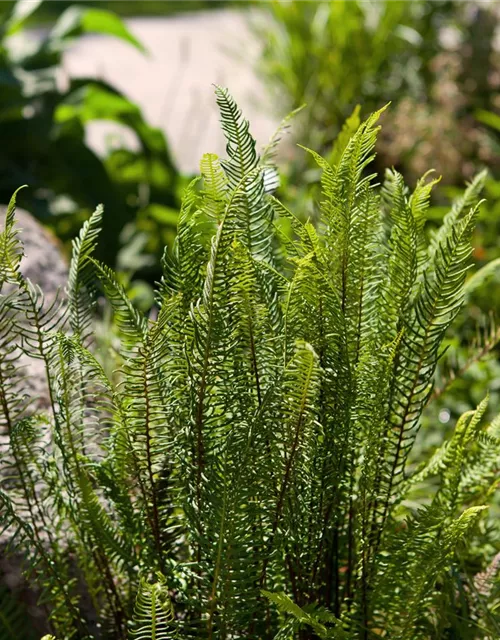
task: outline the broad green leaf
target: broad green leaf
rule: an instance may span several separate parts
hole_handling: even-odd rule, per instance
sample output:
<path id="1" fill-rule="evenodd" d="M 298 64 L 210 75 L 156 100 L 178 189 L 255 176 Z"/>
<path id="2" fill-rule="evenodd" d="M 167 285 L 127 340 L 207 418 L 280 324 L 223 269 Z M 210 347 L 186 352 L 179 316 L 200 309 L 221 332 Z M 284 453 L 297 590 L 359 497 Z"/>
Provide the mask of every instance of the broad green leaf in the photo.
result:
<path id="1" fill-rule="evenodd" d="M 153 219 L 158 223 L 175 227 L 177 224 L 179 215 L 177 210 L 160 204 L 152 203 L 146 209 L 144 213 L 149 217 Z"/>
<path id="2" fill-rule="evenodd" d="M 25 22 L 38 8 L 42 4 L 43 0 L 19 0 L 14 6 L 5 26 L 7 35 L 12 35 L 22 27 Z"/>
<path id="3" fill-rule="evenodd" d="M 478 120 L 484 124 L 500 132 L 500 116 L 492 112 L 484 110 L 477 110 L 475 115 Z"/>
<path id="4" fill-rule="evenodd" d="M 141 51 L 146 52 L 145 48 L 129 30 L 121 19 L 115 13 L 103 9 L 87 8 L 75 6 L 65 11 L 61 16 L 54 27 L 50 35 L 52 40 L 58 40 L 62 41 L 86 33 L 96 33 L 114 36 L 129 43 Z"/>
<path id="5" fill-rule="evenodd" d="M 88 84 L 69 94 L 65 100 L 60 103 L 56 110 L 54 115 L 56 122 L 62 123 L 77 117 L 84 123 L 94 120 L 107 120 L 120 121 L 126 116 L 140 114 L 139 108 L 125 97 L 119 94 L 106 89 L 96 84 Z"/>

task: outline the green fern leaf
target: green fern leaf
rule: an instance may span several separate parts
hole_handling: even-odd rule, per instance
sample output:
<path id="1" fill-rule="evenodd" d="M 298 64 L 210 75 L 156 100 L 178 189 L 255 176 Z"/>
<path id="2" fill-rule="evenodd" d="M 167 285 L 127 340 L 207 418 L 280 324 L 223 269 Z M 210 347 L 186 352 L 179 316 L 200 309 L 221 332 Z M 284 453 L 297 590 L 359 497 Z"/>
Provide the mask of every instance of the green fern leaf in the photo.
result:
<path id="1" fill-rule="evenodd" d="M 134 615 L 130 637 L 135 640 L 173 640 L 179 637 L 176 628 L 173 610 L 168 591 L 164 580 L 160 574 L 157 582 L 151 584 L 145 578 L 141 579 L 135 605 Z"/>

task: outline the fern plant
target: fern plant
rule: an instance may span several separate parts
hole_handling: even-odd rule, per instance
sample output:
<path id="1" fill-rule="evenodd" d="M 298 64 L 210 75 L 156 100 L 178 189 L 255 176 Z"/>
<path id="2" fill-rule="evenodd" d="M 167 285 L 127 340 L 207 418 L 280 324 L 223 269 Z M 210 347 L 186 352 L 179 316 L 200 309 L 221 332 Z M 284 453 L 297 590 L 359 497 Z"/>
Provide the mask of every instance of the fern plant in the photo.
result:
<path id="1" fill-rule="evenodd" d="M 345 130 L 331 156 L 333 164 L 311 151 L 323 173 L 320 225 L 303 222 L 268 193 L 275 180 L 274 168 L 261 163 L 247 122 L 226 89 L 217 87 L 216 95 L 227 145 L 227 160 L 208 153 L 201 161 L 201 179 L 192 181 L 184 197 L 174 250 L 165 253 L 155 317 L 144 317 L 134 308 L 112 272 L 93 257 L 103 213 L 99 207 L 75 240 L 67 291 L 48 307 L 41 291 L 22 275 L 22 242 L 15 226 L 15 196 L 10 204 L 0 242 L 0 402 L 2 414 L 0 517 L 3 538 L 12 552 L 23 555 L 27 576 L 38 586 L 56 638 L 188 639 L 273 638 L 397 639 L 446 638 L 466 627 L 471 638 L 497 638 L 498 589 L 494 589 L 496 525 L 485 507 L 493 502 L 500 447 L 499 419 L 483 425 L 487 400 L 459 420 L 453 436 L 417 468 L 407 462 L 432 386 L 443 337 L 461 307 L 479 196 L 484 176 L 479 176 L 451 209 L 438 233 L 429 242 L 423 228 L 433 182 L 425 175 L 412 193 L 398 173 L 389 170 L 380 189 L 369 171 L 378 130 L 379 111 L 353 131 Z M 103 293 L 111 306 L 120 346 L 114 375 L 108 377 L 110 352 L 100 353 L 93 338 L 94 306 Z M 49 409 L 43 412 L 29 393 L 20 355 L 44 362 Z M 479 562 L 471 549 L 484 548 Z"/>

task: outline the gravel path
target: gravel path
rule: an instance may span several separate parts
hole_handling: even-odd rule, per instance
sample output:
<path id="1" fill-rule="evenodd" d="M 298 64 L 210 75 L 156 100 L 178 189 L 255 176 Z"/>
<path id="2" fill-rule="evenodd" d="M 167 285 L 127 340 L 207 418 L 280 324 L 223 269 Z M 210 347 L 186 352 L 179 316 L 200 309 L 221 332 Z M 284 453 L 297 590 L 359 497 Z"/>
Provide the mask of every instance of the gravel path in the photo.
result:
<path id="1" fill-rule="evenodd" d="M 110 37 L 89 35 L 80 41 L 65 55 L 65 68 L 73 77 L 94 74 L 111 83 L 140 105 L 148 121 L 164 130 L 178 165 L 182 171 L 197 172 L 200 156 L 205 152 L 224 153 L 224 143 L 220 131 L 212 84 L 217 83 L 228 87 L 252 124 L 252 131 L 259 144 L 265 144 L 279 122 L 269 115 L 271 110 L 263 87 L 253 68 L 260 52 L 260 45 L 248 22 L 256 17 L 254 12 L 222 9 L 164 18 L 136 18 L 127 21 L 129 29 L 147 47 L 148 55 L 144 55 L 126 43 Z M 118 129 L 106 123 L 93 123 L 89 128 L 90 144 L 97 150 L 104 149 L 106 134 Z M 124 138 L 132 145 L 134 140 L 125 134 Z"/>

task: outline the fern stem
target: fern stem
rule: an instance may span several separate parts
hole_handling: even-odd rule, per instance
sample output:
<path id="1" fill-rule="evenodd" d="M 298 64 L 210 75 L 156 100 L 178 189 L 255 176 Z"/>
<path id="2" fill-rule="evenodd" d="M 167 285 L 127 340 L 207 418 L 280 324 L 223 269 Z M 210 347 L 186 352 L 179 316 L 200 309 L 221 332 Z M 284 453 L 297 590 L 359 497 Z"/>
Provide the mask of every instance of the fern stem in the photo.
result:
<path id="1" fill-rule="evenodd" d="M 219 537 L 216 560 L 211 592 L 209 614 L 207 625 L 208 631 L 208 640 L 212 640 L 213 636 L 213 622 L 216 606 L 216 601 L 217 585 L 221 568 L 222 554 L 222 550 L 224 542 L 224 535 L 227 506 L 227 485 L 225 485 L 221 522 L 219 530 Z"/>
<path id="2" fill-rule="evenodd" d="M 250 348 L 252 361 L 252 365 L 254 372 L 256 387 L 258 402 L 258 406 L 260 407 L 262 403 L 261 391 L 257 361 L 255 344 L 253 332 L 253 326 L 249 315 L 249 326 L 250 344 Z"/>
<path id="3" fill-rule="evenodd" d="M 196 431 L 196 496 L 198 520 L 198 531 L 199 539 L 197 553 L 197 561 L 200 562 L 201 558 L 201 538 L 203 534 L 203 530 L 201 520 L 201 499 L 202 479 L 204 464 L 204 454 L 203 431 L 204 408 L 205 396 L 207 388 L 207 379 L 212 343 L 212 334 L 214 318 L 214 294 L 216 270 L 218 262 L 220 242 L 226 218 L 227 213 L 219 224 L 211 258 L 211 275 L 209 293 L 207 302 L 208 306 L 207 332 L 204 349 L 202 371 L 197 404 L 195 421 Z"/>
<path id="4" fill-rule="evenodd" d="M 106 579 L 106 590 L 108 597 L 108 601 L 111 608 L 113 617 L 115 622 L 115 628 L 119 635 L 120 640 L 127 640 L 127 633 L 125 625 L 126 618 L 126 614 L 114 581 L 105 551 L 100 548 L 93 553 L 95 564 L 101 573 L 102 572 Z"/>
<path id="5" fill-rule="evenodd" d="M 299 413 L 295 430 L 294 438 L 291 449 L 290 454 L 286 463 L 284 477 L 278 497 L 272 527 L 271 533 L 268 545 L 268 551 L 270 551 L 274 543 L 276 532 L 278 528 L 283 508 L 285 495 L 288 485 L 296 452 L 297 452 L 305 411 L 307 395 L 307 391 L 311 380 L 313 369 L 313 363 L 311 363 L 304 386 Z M 269 553 L 265 557 L 260 583 L 263 584 L 265 580 L 269 561 Z"/>
<path id="6" fill-rule="evenodd" d="M 350 489 L 348 513 L 348 530 L 347 534 L 348 538 L 348 547 L 347 566 L 346 577 L 345 596 L 348 608 L 349 608 L 352 595 L 352 580 L 354 569 L 354 554 L 355 550 L 354 527 L 354 520 L 355 516 L 352 492 L 354 483 L 352 479 Z"/>
<path id="7" fill-rule="evenodd" d="M 164 563 L 161 545 L 159 515 L 155 482 L 154 478 L 152 457 L 151 444 L 151 435 L 150 424 L 151 416 L 150 395 L 148 385 L 148 374 L 147 370 L 148 358 L 144 355 L 143 360 L 144 390 L 145 406 L 145 421 L 146 451 L 147 465 L 149 480 L 151 491 L 151 495 L 153 514 L 153 535 L 158 556 L 158 560 L 161 571 L 164 572 Z"/>
<path id="8" fill-rule="evenodd" d="M 14 462 L 19 480 L 21 484 L 33 527 L 34 535 L 39 545 L 43 545 L 39 532 L 37 525 L 36 527 L 37 520 L 26 482 L 19 454 L 13 445 L 13 454 Z M 11 414 L 9 405 L 4 391 L 5 387 L 5 380 L 3 374 L 2 368 L 0 365 L 0 403 L 3 411 L 7 426 L 7 430 L 10 439 L 12 433 L 13 427 Z M 46 519 L 37 495 L 36 489 L 28 469 L 27 474 L 30 478 L 32 484 L 31 491 L 37 510 L 37 514 L 44 526 L 44 529 L 47 533 L 51 546 L 54 546 L 52 534 L 47 524 Z"/>

